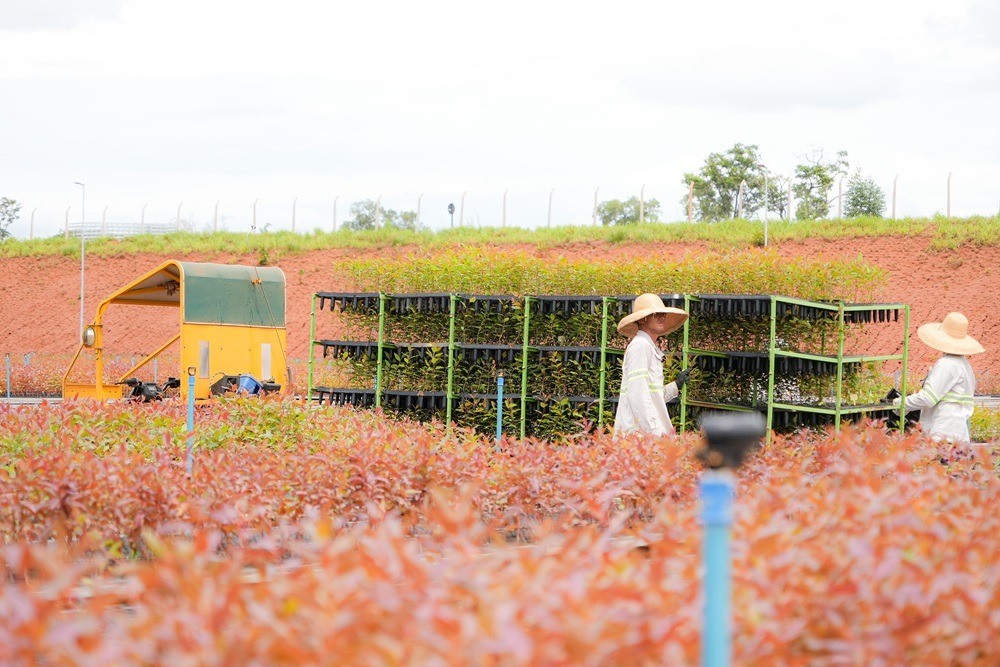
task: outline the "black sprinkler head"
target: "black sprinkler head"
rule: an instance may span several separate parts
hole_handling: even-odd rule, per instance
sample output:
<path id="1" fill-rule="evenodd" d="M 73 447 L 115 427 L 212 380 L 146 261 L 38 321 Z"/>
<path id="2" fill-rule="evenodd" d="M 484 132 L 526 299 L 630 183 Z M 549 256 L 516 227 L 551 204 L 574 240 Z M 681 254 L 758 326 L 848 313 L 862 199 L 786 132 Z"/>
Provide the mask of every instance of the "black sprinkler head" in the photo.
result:
<path id="1" fill-rule="evenodd" d="M 747 452 L 760 441 L 766 432 L 766 419 L 759 412 L 746 412 L 744 413 L 714 413 L 706 416 L 701 420 L 702 430 L 705 440 L 705 445 L 697 454 L 698 459 L 711 468 L 735 468 L 741 465 Z"/>

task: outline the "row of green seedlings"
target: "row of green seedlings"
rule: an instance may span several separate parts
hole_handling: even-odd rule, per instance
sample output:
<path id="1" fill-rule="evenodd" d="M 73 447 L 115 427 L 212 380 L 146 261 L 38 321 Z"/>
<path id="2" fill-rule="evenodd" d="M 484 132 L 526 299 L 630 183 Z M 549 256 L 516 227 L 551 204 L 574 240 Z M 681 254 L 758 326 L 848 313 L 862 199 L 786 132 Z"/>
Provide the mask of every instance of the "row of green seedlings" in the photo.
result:
<path id="1" fill-rule="evenodd" d="M 529 353 L 529 396 L 526 434 L 549 438 L 593 429 L 599 422 L 610 427 L 621 382 L 621 354 L 608 354 L 604 390 L 603 419 L 596 404 L 572 403 L 567 397 L 589 396 L 595 399 L 600 395 L 600 367 L 589 359 L 567 359 L 555 351 Z M 419 357 L 402 349 L 386 348 L 383 359 L 383 388 L 413 391 L 443 391 L 447 388 L 449 312 L 397 313 L 386 311 L 385 340 L 397 343 L 439 343 Z M 770 318 L 692 317 L 689 328 L 689 347 L 704 350 L 767 352 L 770 342 Z M 727 370 L 711 373 L 699 370 L 696 353 L 689 361 L 692 369 L 687 392 L 690 399 L 755 407 L 766 405 L 767 375 Z M 507 308 L 491 312 L 458 307 L 455 317 L 455 341 L 464 343 L 520 346 L 523 340 L 525 314 L 521 300 L 512 300 Z M 530 313 L 529 346 L 601 346 L 603 321 L 601 313 L 534 313 Z M 512 363 L 499 364 L 485 357 L 471 363 L 457 354 L 453 374 L 454 394 L 495 394 L 497 377 L 503 371 L 506 395 L 521 393 L 522 356 L 520 350 Z M 778 318 L 775 334 L 783 350 L 828 354 L 836 351 L 837 333 L 836 321 Z M 828 374 L 782 376 L 776 379 L 775 396 L 777 401 L 829 407 L 835 402 L 835 378 Z M 850 403 L 875 403 L 884 390 L 875 365 L 845 367 L 843 396 Z M 346 357 L 327 363 L 326 371 L 340 378 L 327 386 L 372 388 L 376 371 L 375 359 Z M 496 424 L 496 403 L 487 399 L 464 398 L 455 405 L 452 416 L 456 423 L 492 434 Z M 345 340 L 377 340 L 378 312 L 348 312 L 340 314 Z M 660 341 L 666 354 L 664 375 L 668 382 L 681 368 L 682 330 Z M 504 404 L 504 432 L 519 433 L 521 401 L 508 398 Z M 608 349 L 622 350 L 628 341 L 614 330 L 621 312 L 612 312 L 607 323 Z M 411 409 L 407 412 L 425 420 L 440 416 Z M 671 412 L 676 422 L 680 420 L 678 409 Z"/>

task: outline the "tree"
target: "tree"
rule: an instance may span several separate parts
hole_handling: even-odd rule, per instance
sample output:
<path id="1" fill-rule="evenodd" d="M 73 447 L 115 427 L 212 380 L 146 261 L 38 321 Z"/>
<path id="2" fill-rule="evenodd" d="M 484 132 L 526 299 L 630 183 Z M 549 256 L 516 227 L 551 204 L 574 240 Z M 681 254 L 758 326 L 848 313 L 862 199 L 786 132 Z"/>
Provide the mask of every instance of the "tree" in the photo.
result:
<path id="1" fill-rule="evenodd" d="M 637 224 L 640 220 L 640 199 L 634 196 L 624 201 L 616 199 L 602 201 L 597 210 L 598 217 L 603 225 L 618 225 Z M 659 220 L 660 204 L 657 199 L 650 199 L 643 202 L 643 219 L 647 222 L 655 222 Z"/>
<path id="2" fill-rule="evenodd" d="M 846 151 L 839 151 L 833 161 L 828 161 L 821 150 L 806 155 L 806 163 L 796 166 L 793 191 L 797 199 L 796 219 L 817 219 L 825 217 L 829 214 L 831 200 L 827 195 L 838 176 L 846 175 L 849 165 Z"/>
<path id="3" fill-rule="evenodd" d="M 406 211 L 399 213 L 391 209 L 377 207 L 376 202 L 370 199 L 352 203 L 349 209 L 352 217 L 344 223 L 344 227 L 355 230 L 370 230 L 382 227 L 391 227 L 411 230 L 415 228 L 416 212 Z"/>
<path id="4" fill-rule="evenodd" d="M 694 201 L 695 217 L 707 221 L 715 221 L 733 218 L 739 214 L 738 196 L 741 182 L 746 180 L 746 188 L 744 192 L 743 213 L 747 218 L 763 205 L 766 168 L 761 163 L 758 146 L 738 143 L 724 153 L 711 153 L 698 173 L 685 173 L 684 184 L 694 183 Z M 687 201 L 686 197 L 681 201 L 686 210 Z"/>
<path id="5" fill-rule="evenodd" d="M 885 194 L 881 187 L 877 185 L 871 177 L 863 178 L 859 170 L 849 179 L 845 197 L 844 212 L 846 217 L 850 218 L 863 216 L 882 217 L 885 210 Z"/>
<path id="6" fill-rule="evenodd" d="M 9 227 L 19 219 L 20 204 L 15 200 L 5 197 L 0 198 L 0 240 L 3 240 L 10 236 Z"/>
<path id="7" fill-rule="evenodd" d="M 766 189 L 764 199 L 764 205 L 768 212 L 777 213 L 780 219 L 786 219 L 788 216 L 788 204 L 787 189 L 790 179 L 783 175 L 775 173 L 769 173 L 766 182 Z"/>

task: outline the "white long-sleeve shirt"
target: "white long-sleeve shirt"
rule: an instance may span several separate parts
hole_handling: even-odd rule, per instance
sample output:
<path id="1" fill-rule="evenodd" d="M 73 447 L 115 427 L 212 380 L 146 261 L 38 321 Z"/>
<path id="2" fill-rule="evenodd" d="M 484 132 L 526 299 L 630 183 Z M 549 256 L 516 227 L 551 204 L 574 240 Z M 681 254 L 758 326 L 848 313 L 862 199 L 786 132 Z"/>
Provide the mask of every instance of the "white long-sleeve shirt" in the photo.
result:
<path id="1" fill-rule="evenodd" d="M 648 432 L 657 435 L 673 434 L 675 430 L 670 421 L 666 402 L 678 396 L 679 392 L 675 381 L 664 386 L 663 369 L 663 354 L 648 334 L 640 330 L 628 345 L 624 355 L 620 396 L 615 416 L 614 435 L 635 431 Z"/>
<path id="2" fill-rule="evenodd" d="M 906 396 L 905 407 L 907 411 L 920 409 L 921 413 L 920 421 L 923 431 L 933 438 L 951 440 L 955 442 L 970 442 L 968 423 L 974 409 L 974 395 L 976 387 L 976 380 L 970 364 L 964 356 L 945 354 L 933 364 L 919 392 Z"/>

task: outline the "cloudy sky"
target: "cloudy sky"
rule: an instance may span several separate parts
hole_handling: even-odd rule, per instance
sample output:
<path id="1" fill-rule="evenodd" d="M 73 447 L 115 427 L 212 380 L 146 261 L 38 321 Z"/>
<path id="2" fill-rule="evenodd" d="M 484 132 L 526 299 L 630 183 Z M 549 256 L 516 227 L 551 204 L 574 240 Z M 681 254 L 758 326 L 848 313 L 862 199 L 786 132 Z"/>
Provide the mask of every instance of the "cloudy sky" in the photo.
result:
<path id="1" fill-rule="evenodd" d="M 353 201 L 379 197 L 386 208 L 415 210 L 420 199 L 422 222 L 438 229 L 449 225 L 446 204 L 461 205 L 465 224 L 501 225 L 505 190 L 508 225 L 545 226 L 552 199 L 552 225 L 589 223 L 596 188 L 601 199 L 640 194 L 661 200 L 665 219 L 684 218 L 682 173 L 697 170 L 710 152 L 725 150 L 737 142 L 757 144 L 770 171 L 787 174 L 811 152 L 847 150 L 850 162 L 890 191 L 898 174 L 898 215 L 929 215 L 946 210 L 948 172 L 952 173 L 952 214 L 997 214 L 1000 197 L 1000 3 L 990 0 L 841 0 L 832 4 L 788 0 L 669 2 L 392 2 L 201 0 L 0 0 L 0 194 L 22 202 L 21 221 L 10 231 L 27 238 L 33 209 L 35 236 L 49 235 L 80 219 L 81 189 L 73 181 L 86 182 L 86 216 L 89 221 L 137 222 L 145 205 L 145 222 L 172 223 L 176 217 L 196 229 L 212 228 L 217 201 L 221 228 L 248 231 L 255 199 L 259 226 L 290 229 L 294 200 L 297 230 L 332 227 L 335 199 L 339 223 Z"/>

